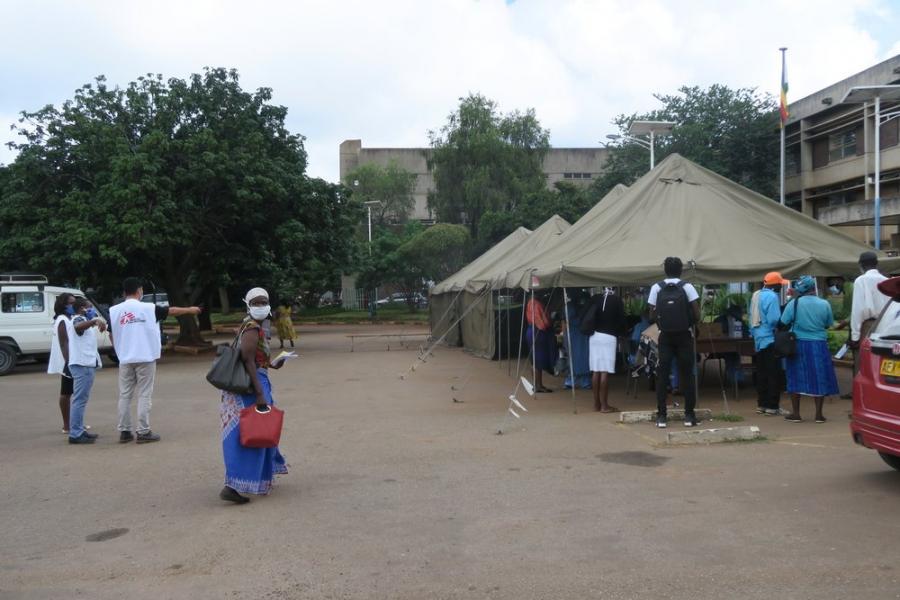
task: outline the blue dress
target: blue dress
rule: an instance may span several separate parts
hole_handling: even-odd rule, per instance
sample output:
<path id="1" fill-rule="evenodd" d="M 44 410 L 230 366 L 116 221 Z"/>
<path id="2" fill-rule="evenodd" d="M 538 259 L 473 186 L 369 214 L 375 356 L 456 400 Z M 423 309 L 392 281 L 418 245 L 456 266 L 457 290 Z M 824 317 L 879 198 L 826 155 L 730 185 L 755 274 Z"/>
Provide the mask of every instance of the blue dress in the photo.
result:
<path id="1" fill-rule="evenodd" d="M 278 448 L 253 448 L 245 447 L 240 444 L 239 424 L 240 411 L 244 408 L 254 406 L 256 402 L 256 393 L 242 395 L 223 391 L 220 409 L 222 428 L 221 436 L 225 469 L 225 485 L 240 493 L 264 495 L 270 492 L 276 474 L 286 474 L 288 470 L 285 460 Z M 267 367 L 257 367 L 257 376 L 262 387 L 267 404 L 275 405 Z M 257 364 L 268 364 L 268 340 L 261 334 L 257 354 Z"/>
<path id="2" fill-rule="evenodd" d="M 571 338 L 571 348 L 572 358 L 570 365 L 575 374 L 575 382 L 578 389 L 591 389 L 591 376 L 589 364 L 589 336 L 584 335 L 580 330 L 580 320 L 577 315 L 578 311 L 577 307 L 571 304 L 567 307 L 568 327 L 567 333 Z M 572 388 L 572 376 L 571 371 L 563 383 L 566 388 Z M 568 343 L 563 348 L 568 351 Z"/>

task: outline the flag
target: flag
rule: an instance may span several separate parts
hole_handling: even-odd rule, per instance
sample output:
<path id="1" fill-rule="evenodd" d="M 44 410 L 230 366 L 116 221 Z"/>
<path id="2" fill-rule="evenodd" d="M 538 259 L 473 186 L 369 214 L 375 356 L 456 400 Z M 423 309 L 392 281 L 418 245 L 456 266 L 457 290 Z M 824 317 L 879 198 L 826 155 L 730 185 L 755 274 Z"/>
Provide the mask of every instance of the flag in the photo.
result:
<path id="1" fill-rule="evenodd" d="M 784 127 L 789 116 L 787 100 L 787 93 L 789 88 L 787 79 L 785 53 L 782 49 L 782 72 L 780 96 L 780 117 L 781 127 Z"/>

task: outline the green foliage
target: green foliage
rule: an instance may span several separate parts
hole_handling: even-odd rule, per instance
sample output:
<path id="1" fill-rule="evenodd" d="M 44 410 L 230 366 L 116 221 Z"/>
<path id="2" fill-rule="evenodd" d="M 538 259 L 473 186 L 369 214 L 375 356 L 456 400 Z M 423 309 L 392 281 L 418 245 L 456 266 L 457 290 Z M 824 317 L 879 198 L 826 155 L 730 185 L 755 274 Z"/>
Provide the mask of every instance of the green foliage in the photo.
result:
<path id="1" fill-rule="evenodd" d="M 830 353 L 833 355 L 846 343 L 849 337 L 849 332 L 845 330 L 838 331 L 834 330 L 827 330 L 827 341 Z"/>
<path id="2" fill-rule="evenodd" d="M 3 173 L 0 194 L 0 265 L 44 272 L 55 280 L 105 286 L 111 297 L 125 275 L 139 275 L 165 287 L 173 304 L 183 305 L 207 299 L 219 285 L 265 285 L 275 289 L 319 285 L 338 276 L 341 267 L 350 261 L 354 245 L 345 242 L 362 216 L 359 205 L 348 199 L 342 187 L 305 177 L 306 157 L 302 137 L 285 129 L 286 108 L 270 104 L 272 90 L 263 87 L 250 94 L 240 88 L 237 71 L 218 68 L 192 75 L 188 80 L 149 75 L 120 88 L 108 86 L 103 76 L 77 90 L 73 98 L 60 105 L 22 113 L 17 159 Z M 182 319 L 182 343 L 197 340 L 193 319 Z"/>
<path id="3" fill-rule="evenodd" d="M 744 417 L 736 414 L 728 413 L 719 413 L 712 416 L 712 420 L 718 421 L 729 422 L 740 422 L 744 421 Z"/>
<path id="4" fill-rule="evenodd" d="M 459 108 L 448 116 L 446 124 L 437 132 L 428 132 L 433 150 L 430 162 L 435 178 L 435 191 L 429 195 L 429 205 L 440 221 L 452 223 L 469 223 L 473 237 L 477 238 L 482 218 L 488 212 L 513 211 L 521 200 L 546 188 L 542 162 L 549 147 L 549 132 L 542 128 L 532 109 L 522 113 L 517 111 L 504 115 L 499 113 L 496 103 L 476 93 L 460 99 Z"/>
<path id="5" fill-rule="evenodd" d="M 656 139 L 656 163 L 671 153 L 676 152 L 695 162 L 766 196 L 774 197 L 777 191 L 778 160 L 777 105 L 773 97 L 747 88 L 733 89 L 716 84 L 705 89 L 687 86 L 680 88 L 678 94 L 654 96 L 663 104 L 662 108 L 645 114 L 620 115 L 614 121 L 624 135 L 633 120 L 659 120 L 676 122 L 671 135 Z M 595 197 L 600 198 L 618 183 L 629 185 L 646 172 L 648 167 L 648 151 L 635 144 L 625 143 L 612 148 L 604 172 L 592 185 Z"/>
<path id="6" fill-rule="evenodd" d="M 371 206 L 373 226 L 384 226 L 389 223 L 404 223 L 414 207 L 413 191 L 415 187 L 417 175 L 402 168 L 393 160 L 386 166 L 369 163 L 360 166 L 346 175 L 344 179 L 345 186 L 353 191 L 353 197 L 361 204 L 368 202 L 378 202 Z"/>
<path id="7" fill-rule="evenodd" d="M 399 247 L 398 251 L 402 258 L 417 267 L 425 280 L 440 281 L 457 271 L 466 263 L 466 252 L 470 244 L 471 239 L 466 227 L 452 224 L 437 224 L 417 234 Z"/>
<path id="8" fill-rule="evenodd" d="M 358 284 L 367 289 L 393 284 L 410 296 L 409 308 L 415 309 L 415 302 L 411 299 L 414 293 L 424 293 L 427 281 L 440 281 L 462 267 L 466 260 L 466 251 L 470 244 L 470 237 L 466 227 L 452 224 L 438 224 L 426 229 L 420 222 L 411 222 L 398 231 L 389 228 L 381 229 L 373 239 L 371 254 L 366 254 L 360 262 Z"/>
<path id="9" fill-rule="evenodd" d="M 707 317 L 716 318 L 724 314 L 729 306 L 740 306 L 745 312 L 748 308 L 752 293 L 729 293 L 727 286 L 722 286 L 716 289 L 715 294 L 712 298 L 705 301 L 702 305 L 702 313 L 701 317 L 705 318 Z"/>

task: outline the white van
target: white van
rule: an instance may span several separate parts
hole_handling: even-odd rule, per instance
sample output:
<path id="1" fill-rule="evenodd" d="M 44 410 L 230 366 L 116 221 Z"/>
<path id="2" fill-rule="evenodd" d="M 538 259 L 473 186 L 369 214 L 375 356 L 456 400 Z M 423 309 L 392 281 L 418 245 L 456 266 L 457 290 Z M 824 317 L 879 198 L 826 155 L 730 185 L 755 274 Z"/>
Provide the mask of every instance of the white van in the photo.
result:
<path id="1" fill-rule="evenodd" d="M 54 317 L 53 308 L 59 294 L 68 293 L 78 296 L 86 296 L 82 291 L 72 288 L 50 286 L 45 276 L 28 274 L 0 274 L 0 376 L 10 372 L 21 359 L 28 358 L 45 361 L 49 355 Z M 99 335 L 98 344 L 100 353 L 109 355 L 114 362 L 115 357 L 108 331 Z M 97 307 L 98 311 L 102 313 L 102 309 Z"/>

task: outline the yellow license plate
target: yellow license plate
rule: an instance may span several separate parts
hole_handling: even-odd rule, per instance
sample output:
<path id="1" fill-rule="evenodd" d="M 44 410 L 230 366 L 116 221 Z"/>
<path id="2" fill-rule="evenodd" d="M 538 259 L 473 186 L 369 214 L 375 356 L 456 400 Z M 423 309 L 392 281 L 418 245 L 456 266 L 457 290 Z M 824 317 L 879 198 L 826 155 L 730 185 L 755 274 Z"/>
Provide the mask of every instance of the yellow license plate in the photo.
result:
<path id="1" fill-rule="evenodd" d="M 892 377 L 900 377 L 900 360 L 888 360 L 886 359 L 881 361 L 880 371 L 881 375 Z"/>

